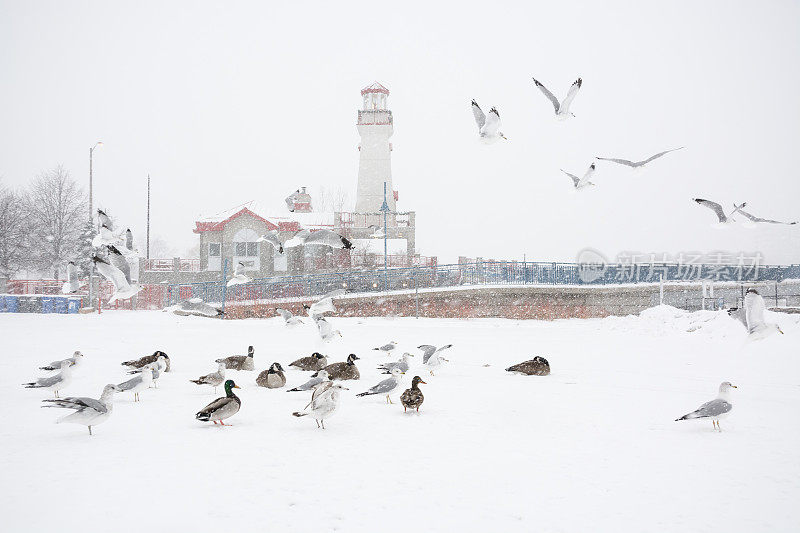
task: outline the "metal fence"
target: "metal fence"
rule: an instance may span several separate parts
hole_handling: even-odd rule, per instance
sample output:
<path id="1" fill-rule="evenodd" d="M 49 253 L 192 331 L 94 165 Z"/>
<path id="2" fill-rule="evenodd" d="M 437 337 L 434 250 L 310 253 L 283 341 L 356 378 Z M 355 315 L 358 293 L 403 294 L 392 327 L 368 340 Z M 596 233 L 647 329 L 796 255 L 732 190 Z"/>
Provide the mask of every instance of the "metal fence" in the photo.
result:
<path id="1" fill-rule="evenodd" d="M 672 282 L 699 282 L 703 280 L 718 282 L 778 282 L 788 279 L 800 279 L 800 265 L 780 266 L 755 266 L 704 264 L 593 265 L 569 263 L 513 262 L 478 262 L 474 263 L 397 268 L 256 279 L 249 283 L 227 287 L 225 282 L 212 282 L 168 285 L 167 298 L 169 306 L 187 298 L 198 298 L 213 303 L 298 298 L 322 295 L 336 289 L 345 288 L 347 292 L 366 293 L 418 289 L 484 285 L 555 285 L 599 286 L 617 284 Z"/>

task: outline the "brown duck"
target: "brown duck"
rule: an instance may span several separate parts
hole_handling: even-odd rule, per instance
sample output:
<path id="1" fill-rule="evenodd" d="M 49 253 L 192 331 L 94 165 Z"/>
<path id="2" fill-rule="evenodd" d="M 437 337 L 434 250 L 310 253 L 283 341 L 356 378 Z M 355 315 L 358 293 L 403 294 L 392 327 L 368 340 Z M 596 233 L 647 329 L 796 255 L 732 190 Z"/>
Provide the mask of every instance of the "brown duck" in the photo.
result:
<path id="1" fill-rule="evenodd" d="M 323 369 L 327 371 L 330 380 L 356 380 L 360 379 L 360 374 L 355 364 L 355 360 L 361 359 L 354 354 L 350 354 L 348 357 L 346 362 L 339 362 L 328 365 Z"/>
<path id="2" fill-rule="evenodd" d="M 419 383 L 426 384 L 419 376 L 414 376 L 411 388 L 405 390 L 400 397 L 400 400 L 404 408 L 404 413 L 408 409 L 415 409 L 418 411 L 424 400 L 423 394 L 419 388 Z"/>
<path id="3" fill-rule="evenodd" d="M 517 364 L 507 368 L 506 371 L 511 372 L 515 372 L 530 375 L 546 376 L 550 374 L 550 367 L 549 363 L 544 357 L 537 356 L 533 359 Z"/>
<path id="4" fill-rule="evenodd" d="M 256 380 L 257 385 L 268 388 L 280 388 L 286 385 L 286 377 L 279 362 L 275 362 L 266 370 L 260 373 Z"/>
<path id="5" fill-rule="evenodd" d="M 305 371 L 319 371 L 326 367 L 327 363 L 327 358 L 323 355 L 315 351 L 311 356 L 301 358 L 289 364 L 289 366 L 293 366 Z"/>
<path id="6" fill-rule="evenodd" d="M 246 356 L 240 355 L 227 357 L 215 360 L 218 363 L 224 363 L 227 369 L 243 371 L 250 371 L 254 370 L 254 346 L 248 346 L 248 353 Z"/>
<path id="7" fill-rule="evenodd" d="M 128 361 L 121 363 L 124 366 L 128 366 L 134 368 L 141 368 L 146 365 L 152 363 L 156 362 L 159 356 L 164 356 L 166 364 L 165 372 L 171 372 L 170 360 L 169 356 L 162 351 L 156 351 L 151 355 L 142 357 L 138 359 L 134 360 Z"/>

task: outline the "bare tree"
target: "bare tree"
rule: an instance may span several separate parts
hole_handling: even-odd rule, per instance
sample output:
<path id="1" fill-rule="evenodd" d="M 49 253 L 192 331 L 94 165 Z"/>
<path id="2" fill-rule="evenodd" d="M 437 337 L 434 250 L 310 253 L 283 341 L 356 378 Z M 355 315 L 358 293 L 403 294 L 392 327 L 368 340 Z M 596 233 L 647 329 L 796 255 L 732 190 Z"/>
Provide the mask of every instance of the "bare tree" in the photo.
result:
<path id="1" fill-rule="evenodd" d="M 0 185 L 0 277 L 10 278 L 18 271 L 29 265 L 29 246 L 28 231 L 29 227 L 23 198 L 16 192 Z"/>
<path id="2" fill-rule="evenodd" d="M 321 186 L 316 196 L 315 202 L 315 211 L 322 212 L 340 212 L 350 210 L 349 194 L 345 188 L 339 186 L 334 189 Z"/>
<path id="3" fill-rule="evenodd" d="M 56 279 L 67 261 L 78 259 L 85 243 L 81 241 L 86 220 L 87 200 L 84 192 L 69 175 L 67 171 L 60 165 L 52 170 L 39 175 L 31 183 L 26 203 L 32 228 L 33 238 L 31 242 L 38 270 L 51 270 Z"/>

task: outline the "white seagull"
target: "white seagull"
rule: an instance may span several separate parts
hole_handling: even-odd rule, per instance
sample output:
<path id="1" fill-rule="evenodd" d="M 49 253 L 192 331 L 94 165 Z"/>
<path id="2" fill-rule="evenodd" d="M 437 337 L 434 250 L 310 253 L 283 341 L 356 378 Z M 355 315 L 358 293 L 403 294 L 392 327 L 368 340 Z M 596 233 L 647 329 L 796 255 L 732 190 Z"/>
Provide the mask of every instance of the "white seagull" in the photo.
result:
<path id="1" fill-rule="evenodd" d="M 444 362 L 449 362 L 449 360 L 441 356 L 441 352 L 446 348 L 448 348 L 452 345 L 448 345 L 434 351 L 424 362 L 424 363 L 428 368 L 431 375 L 434 376 L 434 370 L 438 369 L 442 364 Z"/>
<path id="2" fill-rule="evenodd" d="M 149 363 L 141 368 L 141 372 L 135 377 L 117 385 L 119 392 L 124 392 L 129 391 L 134 393 L 134 402 L 139 402 L 139 392 L 148 388 L 153 380 L 153 373 L 154 363 Z"/>
<path id="3" fill-rule="evenodd" d="M 328 374 L 326 370 L 322 369 L 316 373 L 316 375 L 303 384 L 288 390 L 285 392 L 304 391 L 315 389 L 320 383 L 330 380 Z"/>
<path id="4" fill-rule="evenodd" d="M 83 397 L 69 397 L 62 399 L 53 399 L 43 400 L 43 402 L 51 402 L 53 405 L 48 404 L 41 407 L 54 407 L 72 409 L 75 411 L 60 418 L 55 423 L 76 423 L 88 426 L 89 434 L 92 435 L 92 427 L 101 424 L 109 418 L 113 410 L 113 401 L 114 393 L 119 391 L 118 387 L 112 384 L 109 384 L 105 386 L 99 399 Z"/>
<path id="5" fill-rule="evenodd" d="M 713 201 L 708 200 L 704 199 L 694 198 L 693 201 L 707 208 L 712 210 L 717 216 L 719 225 L 726 225 L 735 221 L 730 215 L 726 215 L 721 205 Z"/>
<path id="6" fill-rule="evenodd" d="M 551 91 L 547 89 L 544 85 L 534 78 L 532 78 L 535 84 L 540 90 L 551 102 L 554 105 L 556 118 L 560 120 L 565 120 L 570 116 L 576 116 L 570 112 L 570 106 L 582 85 L 582 79 L 578 78 L 570 87 L 566 96 L 560 103 Z"/>
<path id="7" fill-rule="evenodd" d="M 192 382 L 199 385 L 203 385 L 204 384 L 214 386 L 214 393 L 216 393 L 216 388 L 225 381 L 225 373 L 226 367 L 225 363 L 218 363 L 218 370 L 200 377 L 195 380 L 189 380 Z"/>
<path id="8" fill-rule="evenodd" d="M 331 230 L 323 229 L 311 232 L 307 229 L 303 229 L 297 233 L 288 241 L 284 242 L 284 247 L 288 248 L 303 245 L 319 245 L 328 246 L 341 249 L 352 249 L 352 244 L 348 239 Z"/>
<path id="9" fill-rule="evenodd" d="M 753 224 L 765 223 L 767 224 L 790 225 L 795 225 L 799 223 L 797 221 L 787 222 L 778 221 L 774 220 L 757 217 L 743 210 L 743 209 L 747 204 L 746 202 L 738 206 L 734 203 L 734 210 L 731 214 L 737 213 L 741 214 L 746 218 Z"/>
<path id="10" fill-rule="evenodd" d="M 325 430 L 324 420 L 332 416 L 338 408 L 340 393 L 343 390 L 350 390 L 341 385 L 330 382 L 326 382 L 317 386 L 317 387 L 312 395 L 312 399 L 302 411 L 292 413 L 296 417 L 301 417 L 309 415 L 317 421 L 318 426 Z"/>
<path id="11" fill-rule="evenodd" d="M 287 326 L 294 326 L 303 323 L 301 319 L 295 316 L 289 311 L 285 310 L 281 308 L 276 308 L 276 312 L 283 318 Z"/>
<path id="12" fill-rule="evenodd" d="M 658 153 L 646 159 L 639 161 L 632 161 L 624 159 L 613 158 L 595 157 L 599 160 L 608 161 L 620 164 L 626 166 L 634 168 L 640 168 L 644 166 L 654 160 L 661 157 L 666 154 L 675 151 L 683 149 L 685 147 L 678 147 L 680 148 L 671 149 Z"/>
<path id="13" fill-rule="evenodd" d="M 381 351 L 385 353 L 387 355 L 391 355 L 391 353 L 396 347 L 398 343 L 396 341 L 392 341 L 388 343 L 379 347 L 376 347 L 372 349 L 374 350 Z"/>
<path id="14" fill-rule="evenodd" d="M 369 395 L 385 395 L 387 403 L 393 403 L 390 397 L 391 394 L 402 387 L 402 377 L 405 372 L 398 368 L 393 368 L 390 373 L 391 377 L 383 380 L 363 393 L 356 394 L 357 397 L 361 397 Z"/>
<path id="15" fill-rule="evenodd" d="M 409 357 L 414 357 L 414 355 L 407 352 L 406 351 L 398 361 L 380 364 L 378 368 L 384 374 L 389 374 L 393 369 L 397 368 L 403 372 L 407 372 L 409 369 Z"/>
<path id="16" fill-rule="evenodd" d="M 721 430 L 719 423 L 720 419 L 727 416 L 732 409 L 732 404 L 730 398 L 731 389 L 738 387 L 726 381 L 720 384 L 717 398 L 701 405 L 698 409 L 675 420 L 677 421 L 702 418 L 710 418 L 715 429 Z"/>
<path id="17" fill-rule="evenodd" d="M 326 320 L 324 316 L 318 315 L 311 315 L 318 329 L 318 332 L 322 340 L 327 342 L 332 339 L 337 335 L 342 336 L 341 332 L 338 330 L 334 330 L 331 324 Z"/>
<path id="18" fill-rule="evenodd" d="M 324 295 L 317 301 L 308 306 L 304 305 L 307 311 L 308 316 L 321 315 L 327 312 L 336 312 L 336 309 L 333 303 L 333 299 L 342 296 L 346 293 L 345 289 L 337 289 Z"/>
<path id="19" fill-rule="evenodd" d="M 143 288 L 136 284 L 132 284 L 130 276 L 130 266 L 127 260 L 117 248 L 113 246 L 104 246 L 107 253 L 105 257 L 101 257 L 97 253 L 91 258 L 100 274 L 112 283 L 116 289 L 109 301 L 109 304 L 119 299 L 126 299 L 130 298 L 139 292 Z"/>
<path id="20" fill-rule="evenodd" d="M 444 350 L 452 347 L 452 344 L 448 344 L 441 347 L 437 347 L 432 345 L 421 345 L 417 348 L 423 351 L 423 364 L 427 364 L 431 357 L 435 354 Z"/>
<path id="21" fill-rule="evenodd" d="M 294 212 L 295 210 L 295 200 L 300 193 L 299 189 L 289 195 L 285 200 L 287 207 L 290 212 Z"/>
<path id="22" fill-rule="evenodd" d="M 251 282 L 253 279 L 244 274 L 245 264 L 241 261 L 239 261 L 234 269 L 234 273 L 230 280 L 226 283 L 228 287 L 239 284 L 245 284 Z"/>
<path id="23" fill-rule="evenodd" d="M 59 398 L 59 391 L 67 387 L 71 381 L 72 377 L 72 369 L 74 364 L 66 360 L 61 362 L 59 373 L 49 377 L 36 379 L 36 381 L 23 384 L 24 388 L 40 388 L 53 391 L 55 398 Z"/>
<path id="24" fill-rule="evenodd" d="M 114 229 L 112 221 L 103 210 L 97 209 L 99 231 L 92 241 L 92 246 L 96 248 L 103 246 L 109 246 L 123 243 L 120 235 L 114 233 Z"/>
<path id="25" fill-rule="evenodd" d="M 498 111 L 495 107 L 491 107 L 488 117 L 487 117 L 473 98 L 471 105 L 473 115 L 479 130 L 479 138 L 485 144 L 492 144 L 501 138 L 508 140 L 499 130 L 501 123 Z"/>
<path id="26" fill-rule="evenodd" d="M 784 333 L 780 327 L 774 323 L 765 323 L 764 314 L 766 308 L 764 300 L 755 288 L 748 288 L 744 298 L 744 313 L 740 312 L 740 310 L 728 311 L 731 316 L 740 320 L 747 330 L 750 340 L 757 340 L 765 338 L 775 332 L 782 334 Z"/>
<path id="27" fill-rule="evenodd" d="M 590 181 L 590 179 L 594 173 L 596 167 L 594 161 L 587 170 L 583 177 L 579 178 L 575 175 L 568 172 L 562 169 L 559 169 L 573 180 L 574 189 L 578 191 L 588 187 L 592 187 L 596 185 Z"/>
<path id="28" fill-rule="evenodd" d="M 74 367 L 79 365 L 82 361 L 83 355 L 80 351 L 75 351 L 72 357 L 60 360 L 54 361 L 44 366 L 39 367 L 39 369 L 44 370 L 51 371 L 60 370 L 64 362 L 70 363 L 70 365 Z"/>
<path id="29" fill-rule="evenodd" d="M 266 242 L 272 245 L 274 249 L 278 251 L 279 255 L 284 253 L 283 243 L 280 240 L 277 230 L 273 230 L 259 237 L 256 242 Z"/>

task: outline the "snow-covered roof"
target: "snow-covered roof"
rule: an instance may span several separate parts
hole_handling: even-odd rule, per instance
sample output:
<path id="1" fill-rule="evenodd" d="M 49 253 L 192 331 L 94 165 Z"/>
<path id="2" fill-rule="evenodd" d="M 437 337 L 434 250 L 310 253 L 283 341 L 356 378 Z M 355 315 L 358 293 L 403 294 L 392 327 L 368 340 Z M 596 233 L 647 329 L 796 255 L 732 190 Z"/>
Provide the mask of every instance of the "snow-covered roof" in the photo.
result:
<path id="1" fill-rule="evenodd" d="M 383 255 L 384 251 L 384 238 L 374 238 L 372 239 L 351 239 L 351 242 L 356 252 L 364 252 Z M 387 250 L 390 255 L 395 255 L 400 254 L 405 255 L 407 252 L 407 239 L 387 239 Z"/>
<path id="2" fill-rule="evenodd" d="M 374 83 L 366 87 L 361 90 L 361 94 L 362 96 L 368 93 L 380 93 L 389 94 L 389 90 L 381 84 L 376 81 Z"/>
<path id="3" fill-rule="evenodd" d="M 208 215 L 201 215 L 196 223 L 195 233 L 210 231 L 221 231 L 228 222 L 244 214 L 249 214 L 266 223 L 270 229 L 277 229 L 281 231 L 297 231 L 302 228 L 314 229 L 319 228 L 333 227 L 334 213 L 328 212 L 292 213 L 287 210 L 276 215 L 271 215 L 269 211 L 276 213 L 277 209 L 268 209 L 267 206 L 254 200 Z"/>

